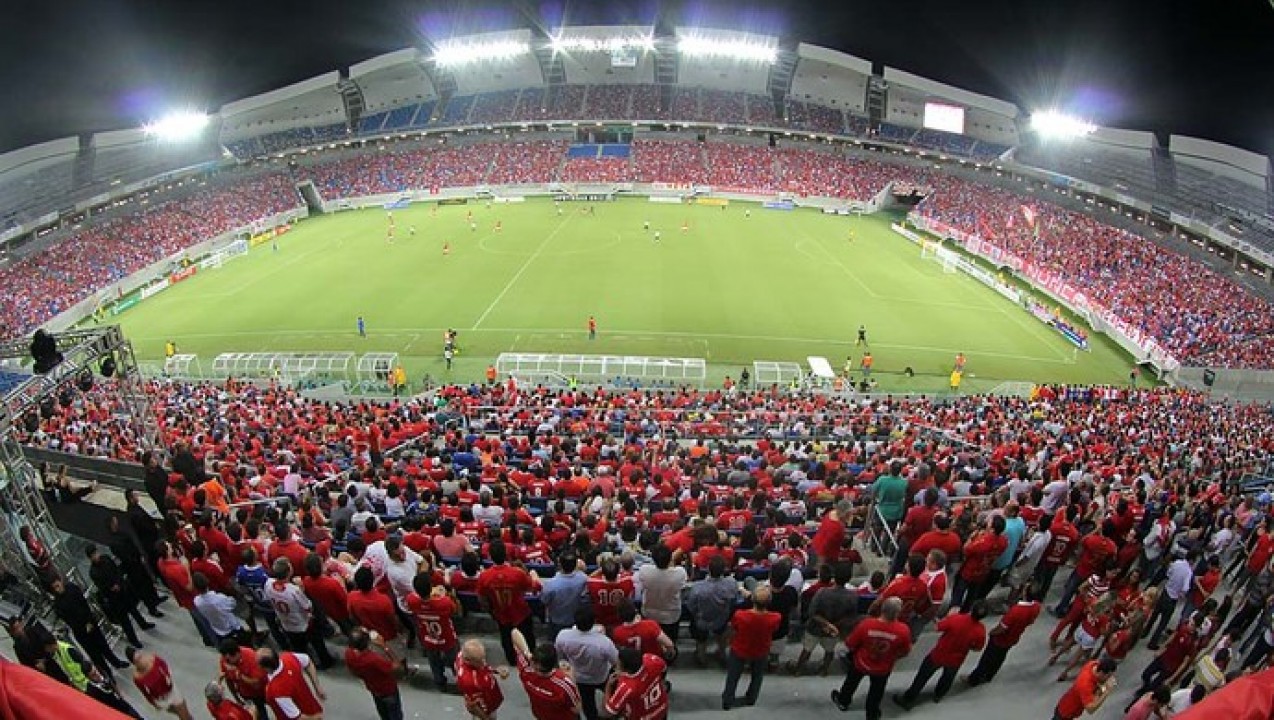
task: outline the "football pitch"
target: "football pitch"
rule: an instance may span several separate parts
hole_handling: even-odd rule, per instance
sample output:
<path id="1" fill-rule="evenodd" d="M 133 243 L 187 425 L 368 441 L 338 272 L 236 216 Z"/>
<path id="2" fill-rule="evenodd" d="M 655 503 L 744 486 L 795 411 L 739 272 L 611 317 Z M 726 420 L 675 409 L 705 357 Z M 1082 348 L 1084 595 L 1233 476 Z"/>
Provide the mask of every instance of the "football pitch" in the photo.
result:
<path id="1" fill-rule="evenodd" d="M 397 352 L 414 385 L 422 379 L 475 382 L 502 351 L 695 357 L 707 359 L 711 387 L 755 360 L 804 362 L 807 356 L 826 356 L 838 371 L 852 355 L 855 369 L 864 349 L 855 345 L 857 328 L 865 324 L 880 390 L 922 392 L 945 390 L 955 354 L 962 352 L 969 358 L 962 391 L 984 391 L 1009 381 L 1126 383 L 1130 359 L 1101 336 L 1093 336 L 1089 352 L 1081 351 L 1002 296 L 963 274 L 945 274 L 940 263 L 921 259 L 919 248 L 890 230 L 891 214 L 844 218 L 812 210 L 778 211 L 740 202 L 721 207 L 648 203 L 644 198 L 592 204 L 533 200 L 518 204 L 436 206 L 424 203 L 393 211 L 394 240 L 387 241 L 388 213 L 379 207 L 304 220 L 290 232 L 217 269 L 205 270 L 117 316 L 142 362 L 161 364 L 166 340 L 176 342 L 179 352 L 197 354 L 206 373 L 218 353 L 280 351 Z M 461 352 L 448 372 L 443 359 L 443 331 L 456 328 Z M 598 337 L 588 339 L 588 317 L 596 317 Z M 366 338 L 357 332 L 357 317 L 365 318 Z"/>

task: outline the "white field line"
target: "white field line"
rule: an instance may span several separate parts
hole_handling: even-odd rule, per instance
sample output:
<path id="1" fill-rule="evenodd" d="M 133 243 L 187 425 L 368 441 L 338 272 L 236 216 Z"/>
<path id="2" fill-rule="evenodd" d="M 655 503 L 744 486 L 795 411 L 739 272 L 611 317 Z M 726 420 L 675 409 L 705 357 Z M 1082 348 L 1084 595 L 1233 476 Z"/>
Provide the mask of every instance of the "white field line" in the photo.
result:
<path id="1" fill-rule="evenodd" d="M 489 315 L 530 266 L 539 256 L 552 240 L 570 221 L 573 215 L 568 214 L 563 220 L 541 243 L 506 284 L 501 291 L 474 323 L 470 330 L 477 330 Z"/>

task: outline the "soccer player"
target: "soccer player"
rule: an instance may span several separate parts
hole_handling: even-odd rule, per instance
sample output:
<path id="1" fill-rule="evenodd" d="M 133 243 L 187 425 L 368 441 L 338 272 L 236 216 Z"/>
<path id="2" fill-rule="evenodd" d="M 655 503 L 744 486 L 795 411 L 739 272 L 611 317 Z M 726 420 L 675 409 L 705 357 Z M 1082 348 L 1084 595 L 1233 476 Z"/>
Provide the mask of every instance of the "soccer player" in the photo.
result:
<path id="1" fill-rule="evenodd" d="M 450 371 L 452 368 L 454 356 L 454 350 L 450 347 L 444 348 L 444 358 L 447 370 Z"/>
<path id="2" fill-rule="evenodd" d="M 963 375 L 962 371 L 957 369 L 952 371 L 949 378 L 950 390 L 953 393 L 958 393 Z"/>
<path id="3" fill-rule="evenodd" d="M 561 217 L 563 214 L 563 210 L 560 202 L 555 204 L 556 212 L 558 217 Z"/>
<path id="4" fill-rule="evenodd" d="M 471 232 L 476 232 L 477 228 L 476 222 L 471 222 L 470 225 Z"/>
<path id="5" fill-rule="evenodd" d="M 953 370 L 963 373 L 966 362 L 966 357 L 962 352 L 958 352 L 955 359 Z"/>
<path id="6" fill-rule="evenodd" d="M 860 369 L 865 379 L 870 377 L 874 360 L 870 352 L 865 352 L 860 364 Z"/>
<path id="7" fill-rule="evenodd" d="M 659 243 L 661 239 L 661 232 L 657 230 L 654 234 L 653 239 L 655 243 Z"/>
<path id="8" fill-rule="evenodd" d="M 165 343 L 165 357 L 171 359 L 176 353 L 177 349 L 176 342 L 170 340 Z"/>
<path id="9" fill-rule="evenodd" d="M 366 336 L 365 323 L 364 319 L 361 315 L 357 317 L 357 328 L 359 336 L 365 338 Z"/>
<path id="10" fill-rule="evenodd" d="M 416 233 L 416 229 L 414 225 L 410 226 L 409 227 L 409 235 L 410 237 L 414 237 Z"/>
<path id="11" fill-rule="evenodd" d="M 864 324 L 859 326 L 857 333 L 857 339 L 855 345 L 858 346 L 863 346 L 870 347 L 867 337 L 867 332 Z"/>
<path id="12" fill-rule="evenodd" d="M 595 317 L 590 315 L 588 319 L 588 324 L 589 339 L 593 341 L 596 337 L 597 324 L 596 323 Z"/>
<path id="13" fill-rule="evenodd" d="M 643 224 L 643 229 L 649 232 L 650 228 L 650 222 L 649 220 L 645 220 Z"/>
<path id="14" fill-rule="evenodd" d="M 688 220 L 683 220 L 682 226 L 681 227 L 681 231 L 684 233 L 689 231 L 689 225 Z"/>
<path id="15" fill-rule="evenodd" d="M 502 221 L 498 220 L 497 220 L 494 227 L 494 231 L 498 233 L 502 231 Z"/>
<path id="16" fill-rule="evenodd" d="M 745 209 L 745 218 L 750 218 L 751 214 L 750 209 Z"/>
<path id="17" fill-rule="evenodd" d="M 444 256 L 448 256 L 450 253 L 450 249 L 449 242 L 444 242 L 443 248 L 442 252 Z"/>

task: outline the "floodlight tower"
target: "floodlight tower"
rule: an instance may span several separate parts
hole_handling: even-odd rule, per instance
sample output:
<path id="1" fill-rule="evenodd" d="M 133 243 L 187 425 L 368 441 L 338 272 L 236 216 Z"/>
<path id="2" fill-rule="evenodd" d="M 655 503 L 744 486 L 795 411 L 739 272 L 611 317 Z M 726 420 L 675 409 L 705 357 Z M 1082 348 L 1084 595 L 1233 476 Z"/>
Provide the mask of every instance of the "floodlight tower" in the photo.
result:
<path id="1" fill-rule="evenodd" d="M 117 325 L 58 333 L 52 336 L 61 360 L 45 373 L 32 375 L 5 394 L 0 405 L 0 561 L 16 580 L 33 616 L 44 616 L 50 609 L 49 596 L 31 567 L 17 533 L 25 525 L 49 551 L 55 572 L 87 588 L 78 570 L 79 559 L 71 555 L 43 497 L 39 473 L 24 454 L 18 431 L 77 388 L 85 391 L 93 385 L 95 368 L 105 377 L 114 377 L 113 389 L 138 447 L 163 457 L 165 453 L 133 351 Z M 20 361 L 31 356 L 31 348 L 26 340 L 0 341 L 0 361 Z"/>

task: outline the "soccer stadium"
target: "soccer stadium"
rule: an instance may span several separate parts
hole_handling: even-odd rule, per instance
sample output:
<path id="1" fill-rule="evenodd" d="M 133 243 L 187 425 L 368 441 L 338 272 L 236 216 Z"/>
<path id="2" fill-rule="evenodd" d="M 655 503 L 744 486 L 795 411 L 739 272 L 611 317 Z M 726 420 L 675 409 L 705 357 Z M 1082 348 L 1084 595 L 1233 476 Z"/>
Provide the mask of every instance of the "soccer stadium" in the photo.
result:
<path id="1" fill-rule="evenodd" d="M 493 718 L 841 717 L 892 718 L 1274 718 L 1274 445 L 1274 193 L 1267 156 L 1204 138 L 1113 128 L 975 93 L 831 48 L 760 33 L 698 26 L 569 25 L 437 38 L 200 113 L 180 113 L 138 129 L 79 134 L 1 154 L 0 377 L 0 611 L 13 644 L 0 643 L 0 706 L 6 717 Z"/>

